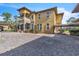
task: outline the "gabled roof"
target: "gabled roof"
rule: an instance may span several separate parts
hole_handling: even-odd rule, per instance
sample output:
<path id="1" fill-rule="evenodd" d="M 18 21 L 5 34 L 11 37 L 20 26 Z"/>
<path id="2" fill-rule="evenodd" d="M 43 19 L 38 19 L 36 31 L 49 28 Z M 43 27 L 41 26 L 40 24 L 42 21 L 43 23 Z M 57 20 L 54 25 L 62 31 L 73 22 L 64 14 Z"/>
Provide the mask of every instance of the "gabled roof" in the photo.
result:
<path id="1" fill-rule="evenodd" d="M 28 12 L 32 12 L 32 11 L 25 7 L 23 7 L 17 10 L 19 11 L 23 9 L 30 11 Z"/>
<path id="2" fill-rule="evenodd" d="M 57 13 L 57 7 L 50 8 L 43 10 L 38 11 L 34 11 L 34 12 L 25 7 L 23 7 L 17 10 L 19 11 L 23 9 L 27 10 L 33 13 L 38 13 L 50 10 L 52 10 L 52 9 L 56 11 Z"/>
<path id="3" fill-rule="evenodd" d="M 25 7 L 23 7 L 17 10 L 19 11 L 23 9 L 30 11 L 32 13 L 39 13 L 51 10 L 54 10 L 57 15 L 57 7 L 54 7 L 43 10 L 37 11 L 32 11 Z M 62 15 L 65 13 L 60 13 Z"/>
<path id="4" fill-rule="evenodd" d="M 77 4 L 77 5 L 72 12 L 73 13 L 75 13 L 79 12 L 79 4 Z"/>

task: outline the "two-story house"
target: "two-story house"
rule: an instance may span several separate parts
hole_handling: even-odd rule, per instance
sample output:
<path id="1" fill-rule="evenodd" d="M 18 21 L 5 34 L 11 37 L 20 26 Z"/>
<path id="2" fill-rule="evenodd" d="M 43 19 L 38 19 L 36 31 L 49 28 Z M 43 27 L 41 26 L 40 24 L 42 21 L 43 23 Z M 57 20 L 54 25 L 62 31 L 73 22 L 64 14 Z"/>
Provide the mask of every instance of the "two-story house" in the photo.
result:
<path id="1" fill-rule="evenodd" d="M 17 20 L 17 31 L 30 32 L 31 31 L 35 33 L 53 33 L 58 32 L 60 28 L 54 28 L 54 25 L 61 25 L 62 23 L 63 13 L 59 13 L 58 15 L 57 11 L 57 7 L 51 8 L 48 9 L 35 12 L 32 11 L 24 7 L 23 7 L 19 9 L 18 10 L 20 14 L 19 20 Z"/>

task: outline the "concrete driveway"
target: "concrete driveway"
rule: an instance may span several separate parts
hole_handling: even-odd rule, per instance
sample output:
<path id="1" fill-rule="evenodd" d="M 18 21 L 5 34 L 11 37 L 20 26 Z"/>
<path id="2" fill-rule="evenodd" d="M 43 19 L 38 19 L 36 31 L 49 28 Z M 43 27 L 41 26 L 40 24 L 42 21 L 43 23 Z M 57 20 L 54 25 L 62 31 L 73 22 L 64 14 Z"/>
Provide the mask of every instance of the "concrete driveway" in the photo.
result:
<path id="1" fill-rule="evenodd" d="M 73 55 L 79 55 L 79 37 L 78 36 L 74 36 L 62 35 L 48 34 L 37 34 L 27 33 L 23 33 L 9 32 L 0 32 L 0 55 L 5 56 L 51 56 L 56 55 L 54 56 L 64 55 L 68 56 Z"/>

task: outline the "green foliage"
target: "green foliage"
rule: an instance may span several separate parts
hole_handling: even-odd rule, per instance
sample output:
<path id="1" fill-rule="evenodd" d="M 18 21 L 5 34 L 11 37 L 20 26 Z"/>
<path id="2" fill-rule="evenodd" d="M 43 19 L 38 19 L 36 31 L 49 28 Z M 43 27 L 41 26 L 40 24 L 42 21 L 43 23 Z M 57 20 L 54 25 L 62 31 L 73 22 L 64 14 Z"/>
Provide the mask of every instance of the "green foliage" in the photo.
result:
<path id="1" fill-rule="evenodd" d="M 30 32 L 33 33 L 35 31 L 31 29 Z"/>
<path id="2" fill-rule="evenodd" d="M 79 37 L 79 30 L 74 31 L 76 30 L 70 30 L 70 34 L 73 35 L 78 35 Z"/>
<path id="3" fill-rule="evenodd" d="M 65 32 L 66 33 L 70 33 L 70 35 L 78 35 L 79 37 L 79 27 L 75 27 L 72 29 L 62 29 L 63 34 Z"/>
<path id="4" fill-rule="evenodd" d="M 67 29 L 67 31 L 69 31 L 71 35 L 79 35 L 79 26 L 77 26 L 70 29 Z M 72 17 L 66 22 L 69 24 L 75 23 L 75 22 L 77 19 L 73 17 Z"/>
<path id="5" fill-rule="evenodd" d="M 15 32 L 15 29 L 10 29 L 12 30 L 4 30 L 4 32 Z"/>
<path id="6" fill-rule="evenodd" d="M 1 16 L 5 17 L 3 18 L 5 22 L 9 22 L 7 23 L 11 22 L 11 16 L 13 15 L 9 14 L 11 13 L 5 12 L 1 14 L 3 15 Z"/>
<path id="7" fill-rule="evenodd" d="M 69 24 L 73 23 L 76 18 L 75 17 L 71 17 L 71 19 L 70 17 L 68 21 L 67 19 L 67 23 Z"/>

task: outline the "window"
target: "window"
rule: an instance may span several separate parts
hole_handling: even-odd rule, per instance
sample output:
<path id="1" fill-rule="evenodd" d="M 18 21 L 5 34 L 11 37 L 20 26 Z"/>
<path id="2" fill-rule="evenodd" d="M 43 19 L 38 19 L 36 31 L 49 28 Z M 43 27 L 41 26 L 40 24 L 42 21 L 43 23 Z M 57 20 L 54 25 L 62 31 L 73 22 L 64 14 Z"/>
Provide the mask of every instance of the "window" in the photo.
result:
<path id="1" fill-rule="evenodd" d="M 49 15 L 47 15 L 47 20 L 49 17 Z"/>
<path id="2" fill-rule="evenodd" d="M 32 22 L 31 27 L 31 29 L 34 30 L 34 24 Z"/>
<path id="3" fill-rule="evenodd" d="M 41 30 L 42 28 L 42 24 L 38 24 L 38 29 Z"/>
<path id="4" fill-rule="evenodd" d="M 39 13 L 38 15 L 38 19 L 40 19 L 41 18 Z"/>
<path id="5" fill-rule="evenodd" d="M 48 16 L 50 13 L 51 12 L 47 12 Z"/>
<path id="6" fill-rule="evenodd" d="M 46 18 L 48 19 L 50 15 L 51 12 L 47 12 L 47 14 Z"/>
<path id="7" fill-rule="evenodd" d="M 46 26 L 46 30 L 49 30 L 49 24 L 47 22 Z"/>
<path id="8" fill-rule="evenodd" d="M 21 29 L 21 25 L 18 25 L 18 29 Z"/>
<path id="9" fill-rule="evenodd" d="M 33 19 L 33 15 L 32 14 L 31 19 Z"/>

